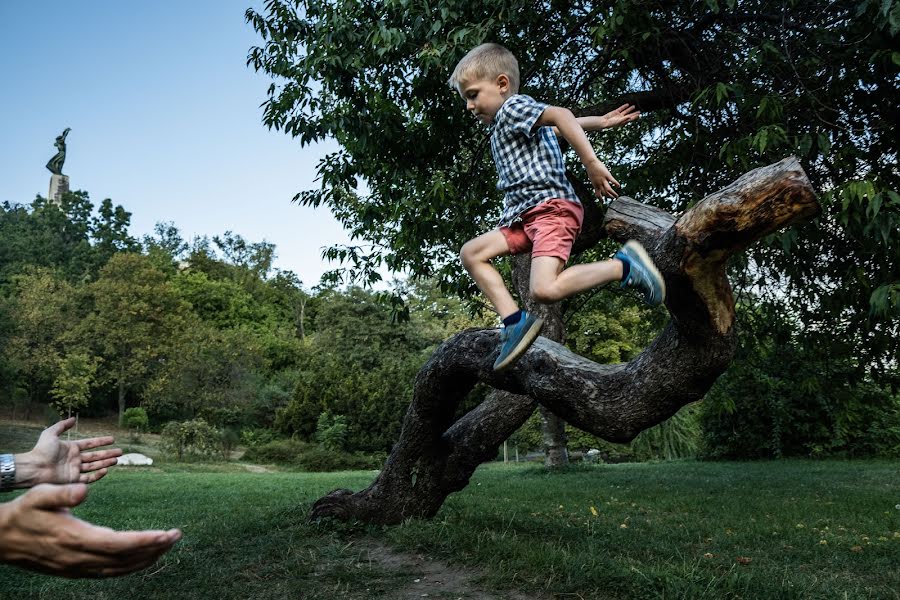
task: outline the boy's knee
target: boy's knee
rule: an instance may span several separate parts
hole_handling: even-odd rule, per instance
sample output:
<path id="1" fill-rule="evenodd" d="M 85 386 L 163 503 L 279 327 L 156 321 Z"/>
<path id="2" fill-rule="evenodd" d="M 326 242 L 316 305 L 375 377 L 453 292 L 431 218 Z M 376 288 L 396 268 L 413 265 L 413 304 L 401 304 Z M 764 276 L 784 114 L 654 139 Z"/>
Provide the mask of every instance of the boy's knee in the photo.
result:
<path id="1" fill-rule="evenodd" d="M 468 267 L 469 260 L 469 255 L 465 244 L 461 249 L 459 254 L 459 258 L 464 267 Z"/>
<path id="2" fill-rule="evenodd" d="M 544 304 L 553 303 L 560 300 L 561 296 L 555 284 L 552 283 L 548 284 L 532 284 L 530 291 L 533 298 L 537 301 Z"/>
<path id="3" fill-rule="evenodd" d="M 459 256 L 464 267 L 469 268 L 473 263 L 477 261 L 477 251 L 473 241 L 468 241 L 462 247 Z"/>

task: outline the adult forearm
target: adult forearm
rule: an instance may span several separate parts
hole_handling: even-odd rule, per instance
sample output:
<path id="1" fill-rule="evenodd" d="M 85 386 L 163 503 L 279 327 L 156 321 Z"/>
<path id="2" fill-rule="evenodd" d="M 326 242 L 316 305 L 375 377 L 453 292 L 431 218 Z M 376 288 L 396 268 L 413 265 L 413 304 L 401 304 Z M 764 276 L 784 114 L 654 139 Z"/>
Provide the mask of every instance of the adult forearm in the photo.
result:
<path id="1" fill-rule="evenodd" d="M 46 470 L 33 452 L 18 454 L 0 454 L 0 464 L 2 462 L 3 478 L 0 490 L 5 491 L 11 491 L 17 489 L 29 488 L 45 481 Z"/>
<path id="2" fill-rule="evenodd" d="M 14 458 L 16 467 L 16 473 L 15 482 L 12 488 L 17 489 L 29 488 L 39 484 L 49 482 L 47 465 L 42 464 L 40 460 L 36 457 L 32 451 L 27 453 L 16 454 Z"/>

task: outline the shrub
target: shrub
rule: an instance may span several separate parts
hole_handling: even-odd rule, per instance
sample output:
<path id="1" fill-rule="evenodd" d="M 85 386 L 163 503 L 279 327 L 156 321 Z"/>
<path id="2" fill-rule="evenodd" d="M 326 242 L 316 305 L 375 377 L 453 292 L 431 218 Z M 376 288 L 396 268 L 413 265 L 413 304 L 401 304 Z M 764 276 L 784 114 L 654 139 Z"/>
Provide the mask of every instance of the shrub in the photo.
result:
<path id="1" fill-rule="evenodd" d="M 315 472 L 328 472 L 350 470 L 357 470 L 377 468 L 381 466 L 383 461 L 379 460 L 374 456 L 362 454 L 328 450 L 321 447 L 315 447 L 297 456 L 297 463 L 304 471 Z"/>
<path id="2" fill-rule="evenodd" d="M 316 439 L 325 449 L 333 452 L 345 450 L 347 438 L 347 420 L 345 416 L 341 415 L 332 415 L 326 411 L 319 415 L 317 423 L 316 434 Z"/>
<path id="3" fill-rule="evenodd" d="M 380 468 L 387 456 L 383 454 L 373 454 L 353 453 L 328 450 L 320 446 L 294 439 L 279 439 L 254 447 L 249 447 L 244 456 L 244 460 L 263 463 L 272 463 L 298 467 L 304 471 L 317 472 L 324 472 Z"/>
<path id="4" fill-rule="evenodd" d="M 261 428 L 254 429 L 242 429 L 240 436 L 241 443 L 249 449 L 256 448 L 273 441 L 275 438 L 275 432 L 269 429 Z"/>
<path id="5" fill-rule="evenodd" d="M 258 445 L 250 446 L 244 456 L 244 460 L 266 463 L 297 464 L 297 457 L 303 452 L 311 448 L 312 444 L 293 439 L 277 439 Z"/>
<path id="6" fill-rule="evenodd" d="M 144 408 L 140 407 L 135 407 L 125 410 L 123 417 L 123 425 L 131 431 L 131 436 L 134 441 L 138 441 L 140 432 L 144 431 L 148 428 L 149 422 L 148 416 Z"/>
<path id="7" fill-rule="evenodd" d="M 221 451 L 221 433 L 202 419 L 196 419 L 191 421 L 179 422 L 170 422 L 162 429 L 162 446 L 164 450 L 176 456 L 178 460 L 182 460 L 187 455 L 210 457 Z"/>

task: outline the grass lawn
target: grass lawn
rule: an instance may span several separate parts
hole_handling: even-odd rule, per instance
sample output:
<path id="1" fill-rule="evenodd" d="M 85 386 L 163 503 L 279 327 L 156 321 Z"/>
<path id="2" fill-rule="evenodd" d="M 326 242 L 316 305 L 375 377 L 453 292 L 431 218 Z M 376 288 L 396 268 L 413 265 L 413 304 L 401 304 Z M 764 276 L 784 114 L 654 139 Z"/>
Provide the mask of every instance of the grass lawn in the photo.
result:
<path id="1" fill-rule="evenodd" d="M 148 470 L 120 468 L 95 485 L 87 501 L 74 512 L 83 518 L 116 528 L 183 528 L 185 538 L 153 568 L 126 578 L 72 582 L 0 566 L 0 598 L 322 598 L 419 598 L 409 586 L 423 576 L 417 567 L 383 559 L 382 553 L 424 557 L 469 573 L 476 587 L 433 589 L 428 598 L 582 598 L 900 598 L 900 463 L 883 461 L 792 461 L 745 463 L 684 462 L 595 466 L 550 473 L 537 466 L 487 465 L 478 470 L 468 488 L 450 497 L 436 518 L 388 528 L 306 523 L 310 503 L 334 487 L 362 488 L 372 480 L 373 472 L 322 473 L 252 473 L 235 464 L 173 464 L 162 461 Z"/>

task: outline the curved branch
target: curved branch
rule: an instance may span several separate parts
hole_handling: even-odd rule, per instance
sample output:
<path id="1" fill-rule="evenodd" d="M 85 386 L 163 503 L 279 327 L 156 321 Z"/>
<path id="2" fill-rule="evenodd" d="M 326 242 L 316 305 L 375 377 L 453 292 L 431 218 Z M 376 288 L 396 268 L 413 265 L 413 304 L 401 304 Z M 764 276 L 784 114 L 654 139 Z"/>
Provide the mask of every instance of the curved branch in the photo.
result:
<path id="1" fill-rule="evenodd" d="M 688 403 L 701 399 L 732 360 L 736 339 L 733 301 L 725 273 L 725 259 L 768 233 L 812 216 L 819 210 L 811 186 L 796 158 L 788 158 L 779 163 L 751 171 L 723 190 L 706 197 L 678 218 L 623 197 L 613 203 L 606 215 L 605 228 L 612 239 L 636 238 L 644 244 L 666 280 L 668 291 L 666 304 L 672 319 L 652 344 L 628 364 L 599 365 L 542 336 L 512 368 L 498 373 L 491 370 L 498 346 L 498 330 L 469 330 L 456 335 L 437 349 L 420 371 L 399 440 L 381 473 L 368 488 L 356 493 L 339 489 L 318 500 L 313 508 L 312 518 L 328 516 L 391 524 L 409 517 L 430 517 L 436 514 L 448 494 L 464 488 L 478 464 L 495 456 L 497 447 L 527 419 L 537 402 L 575 426 L 610 441 L 623 442 L 633 439 L 639 432 L 665 420 Z M 454 423 L 454 416 L 459 403 L 479 381 L 511 394 L 496 394 Z"/>

